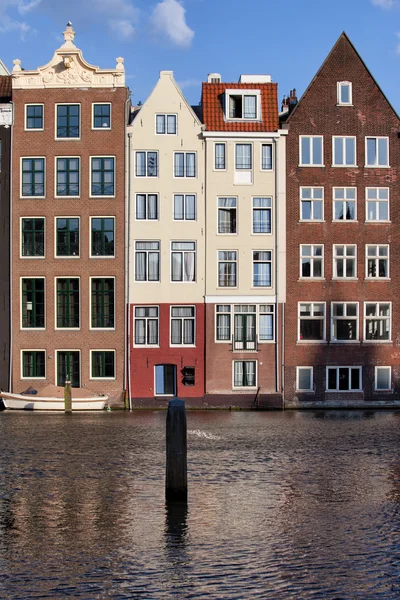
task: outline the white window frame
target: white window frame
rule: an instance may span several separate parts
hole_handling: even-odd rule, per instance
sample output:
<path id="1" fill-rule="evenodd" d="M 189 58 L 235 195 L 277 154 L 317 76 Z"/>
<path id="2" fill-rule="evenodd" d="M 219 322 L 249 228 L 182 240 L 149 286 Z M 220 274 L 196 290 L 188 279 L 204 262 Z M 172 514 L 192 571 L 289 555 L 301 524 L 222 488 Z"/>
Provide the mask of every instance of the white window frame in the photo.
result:
<path id="1" fill-rule="evenodd" d="M 300 192 L 299 196 L 300 200 L 300 215 L 299 222 L 305 222 L 310 223 L 315 222 L 319 223 L 324 222 L 324 186 L 300 186 Z M 311 215 L 314 216 L 314 202 L 320 202 L 322 207 L 322 218 L 320 219 L 314 218 L 306 219 L 302 217 L 302 202 L 310 202 L 311 208 Z M 304 189 L 311 190 L 311 198 L 303 198 L 302 195 Z M 322 198 L 314 198 L 314 190 L 322 190 Z"/>
<path id="2" fill-rule="evenodd" d="M 325 391 L 333 393 L 354 393 L 361 392 L 363 388 L 362 387 L 362 366 L 348 366 L 344 365 L 342 366 L 332 366 L 326 367 L 326 387 Z M 356 369 L 358 370 L 360 374 L 359 376 L 360 388 L 356 389 L 339 390 L 339 369 L 348 369 L 349 385 L 351 381 L 351 370 Z M 328 377 L 329 369 L 333 370 L 334 368 L 336 371 L 336 387 L 334 390 L 328 388 Z"/>
<path id="3" fill-rule="evenodd" d="M 20 250 L 20 256 L 19 254 L 20 259 L 26 260 L 37 259 L 45 259 L 46 257 L 46 217 L 42 215 L 35 216 L 31 216 L 27 215 L 27 216 L 20 217 L 20 242 L 19 246 Z M 32 256 L 24 256 L 22 252 L 23 244 L 23 237 L 22 224 L 25 219 L 44 219 L 44 231 L 43 229 L 44 240 L 43 244 L 44 248 L 44 252 L 43 256 L 34 255 Z"/>
<path id="4" fill-rule="evenodd" d="M 243 142 L 236 142 L 235 145 L 234 161 L 235 159 L 234 167 L 235 171 L 240 172 L 252 172 L 254 163 L 254 151 L 253 144 L 245 141 L 241 141 Z M 242 167 L 238 167 L 237 164 L 237 150 L 238 146 L 248 146 L 250 149 L 250 166 Z"/>
<path id="5" fill-rule="evenodd" d="M 258 360 L 250 359 L 244 359 L 240 360 L 232 360 L 232 390 L 253 390 L 257 389 L 258 385 Z M 235 386 L 235 369 L 234 365 L 238 362 L 251 362 L 255 363 L 255 382 L 254 386 Z"/>
<path id="6" fill-rule="evenodd" d="M 153 239 L 142 239 L 138 240 L 134 240 L 134 284 L 156 284 L 161 282 L 161 241 Z M 148 265 L 149 267 L 149 262 L 148 252 L 158 252 L 158 280 L 151 280 L 147 279 L 141 280 L 136 279 L 136 255 L 138 252 L 141 253 L 146 252 L 146 264 L 147 276 L 149 272 Z M 158 243 L 158 249 L 136 249 L 136 243 L 147 243 L 145 242 L 154 243 Z"/>
<path id="7" fill-rule="evenodd" d="M 193 284 L 197 283 L 198 272 L 197 261 L 197 245 L 196 241 L 192 240 L 176 240 L 171 240 L 170 247 L 170 282 L 174 284 Z M 172 256 L 176 253 L 182 253 L 182 279 L 178 280 L 172 280 Z M 194 254 L 194 280 L 184 280 L 184 257 L 186 253 Z M 194 249 L 173 249 L 172 246 L 175 243 L 187 243 L 194 244 Z"/>
<path id="8" fill-rule="evenodd" d="M 307 393 L 314 392 L 314 380 L 313 367 L 311 366 L 296 366 L 296 392 Z M 304 369 L 302 370 L 308 370 L 310 373 L 311 388 L 300 388 L 299 384 L 300 374 L 300 370 Z"/>
<path id="9" fill-rule="evenodd" d="M 380 301 L 376 302 L 372 301 L 365 301 L 364 304 L 364 342 L 370 344 L 386 344 L 392 342 L 392 303 L 389 301 Z M 389 320 L 389 339 L 367 339 L 367 326 L 368 322 L 374 320 L 383 322 Z M 389 316 L 379 316 L 380 305 L 389 305 Z M 377 314 L 373 316 L 367 316 L 367 305 L 375 305 L 376 312 Z"/>
<path id="10" fill-rule="evenodd" d="M 390 222 L 390 189 L 387 187 L 365 187 L 365 221 L 369 223 L 385 223 Z M 382 204 L 387 203 L 387 211 L 388 219 L 368 219 L 368 203 L 375 203 L 375 212 L 379 217 L 379 205 Z M 368 198 L 368 192 L 372 190 L 376 190 L 376 199 L 372 198 Z M 385 191 L 387 192 L 387 199 L 383 198 L 379 198 L 380 192 Z"/>
<path id="11" fill-rule="evenodd" d="M 48 322 L 47 317 L 47 284 L 46 277 L 33 275 L 30 277 L 27 275 L 20 277 L 20 294 L 19 301 L 20 323 L 20 329 L 23 331 L 46 331 Z M 44 280 L 44 327 L 23 327 L 23 313 L 22 306 L 23 292 L 23 288 L 22 283 L 24 279 L 40 279 Z"/>
<path id="12" fill-rule="evenodd" d="M 390 248 L 389 244 L 366 244 L 365 249 L 365 279 L 371 281 L 375 281 L 390 280 Z M 387 265 L 387 277 L 379 277 L 379 260 L 386 259 Z M 374 277 L 368 274 L 368 260 L 375 260 L 375 265 L 376 271 L 378 275 Z M 386 256 L 379 257 L 379 249 L 384 247 L 387 251 Z M 375 257 L 368 254 L 370 248 L 376 248 L 377 253 Z"/>
<path id="13" fill-rule="evenodd" d="M 346 81 L 340 81 L 342 82 L 337 82 L 337 105 L 340 106 L 352 106 L 352 99 L 353 101 L 352 94 L 352 82 Z M 345 87 L 343 86 L 349 87 L 349 101 L 347 102 L 342 101 L 341 95 L 342 87 Z"/>
<path id="14" fill-rule="evenodd" d="M 91 119 L 91 129 L 94 131 L 108 131 L 112 129 L 112 103 L 110 102 L 92 102 Z M 95 105 L 106 105 L 110 106 L 110 126 L 108 127 L 95 127 L 94 124 L 94 109 Z"/>
<path id="15" fill-rule="evenodd" d="M 154 348 L 160 348 L 160 305 L 133 305 L 133 347 L 138 348 L 147 348 L 145 347 Z M 152 344 L 148 343 L 147 326 L 147 320 L 157 320 L 157 334 L 158 344 Z M 136 320 L 145 320 L 146 334 L 146 343 L 142 344 L 138 344 L 136 341 Z M 157 317 L 136 317 L 136 309 L 157 309 Z"/>
<path id="16" fill-rule="evenodd" d="M 261 146 L 260 161 L 261 159 L 260 170 L 263 172 L 272 172 L 274 169 L 274 146 L 272 142 L 270 143 L 262 143 Z M 267 168 L 263 166 L 263 155 L 264 147 L 265 147 L 268 146 L 271 148 L 271 167 Z"/>
<path id="17" fill-rule="evenodd" d="M 325 278 L 324 271 L 324 244 L 300 244 L 300 273 L 299 278 L 306 280 L 314 279 L 321 280 Z M 302 271 L 303 259 L 309 259 L 310 263 L 310 276 L 303 275 Z M 314 273 L 314 264 L 315 260 L 321 260 L 321 275 L 317 277 Z M 303 252 L 306 247 L 311 247 L 311 252 L 310 256 L 304 255 Z M 314 251 L 318 248 L 322 248 L 321 255 L 316 255 Z"/>
<path id="18" fill-rule="evenodd" d="M 47 378 L 47 354 L 46 349 L 40 348 L 24 348 L 20 350 L 20 366 L 21 380 L 46 380 Z M 23 374 L 23 366 L 24 368 L 23 360 L 23 356 L 25 352 L 44 352 L 45 358 L 44 364 L 45 370 L 45 375 L 42 377 L 25 377 Z"/>
<path id="19" fill-rule="evenodd" d="M 173 151 L 173 178 L 179 180 L 186 179 L 190 180 L 194 180 L 198 178 L 198 157 L 196 151 L 180 151 Z M 183 168 L 184 174 L 181 176 L 176 174 L 176 169 L 175 158 L 177 154 L 182 154 L 184 157 Z M 195 174 L 187 176 L 187 155 L 194 155 L 194 170 Z"/>
<path id="20" fill-rule="evenodd" d="M 237 289 L 239 284 L 238 282 L 239 278 L 239 254 L 238 250 L 234 249 L 217 249 L 217 289 Z M 235 272 L 235 286 L 219 286 L 219 263 L 233 263 L 236 265 Z M 228 259 L 219 259 L 219 252 L 227 252 L 236 254 L 236 258 L 232 260 Z"/>
<path id="21" fill-rule="evenodd" d="M 177 135 L 178 133 L 178 117 L 177 113 L 165 113 L 159 112 L 155 114 L 155 135 Z M 158 132 L 157 129 L 157 117 L 162 115 L 165 119 L 165 131 L 163 132 Z M 175 131 L 172 133 L 168 132 L 168 117 L 175 117 Z"/>
<path id="22" fill-rule="evenodd" d="M 357 244 L 333 244 L 332 262 L 332 266 L 333 270 L 332 277 L 335 280 L 357 280 Z M 354 275 L 348 277 L 345 275 L 346 271 L 346 265 L 348 260 L 354 262 Z M 343 260 L 343 276 L 338 276 L 337 263 L 338 260 Z M 354 248 L 354 255 L 347 255 L 347 248 Z M 343 247 L 343 255 L 337 255 L 337 247 Z"/>
<path id="23" fill-rule="evenodd" d="M 116 224 L 116 215 L 94 215 L 89 217 L 89 254 L 90 258 L 99 259 L 114 259 L 116 255 L 116 231 L 117 233 Z M 92 254 L 92 223 L 93 219 L 113 219 L 114 223 L 114 251 L 113 255 L 96 255 Z"/>
<path id="24" fill-rule="evenodd" d="M 274 283 L 273 276 L 274 259 L 274 255 L 273 250 L 269 249 L 256 250 L 252 249 L 252 289 L 271 289 Z M 255 265 L 259 264 L 270 265 L 270 285 L 256 285 L 255 280 Z M 269 253 L 269 258 L 260 259 L 255 259 L 255 253 Z"/>
<path id="25" fill-rule="evenodd" d="M 214 305 L 214 342 L 218 344 L 232 344 L 232 337 L 234 330 L 234 320 L 235 314 L 241 314 L 234 311 L 236 306 L 243 306 L 243 304 L 235 303 L 227 303 L 221 302 Z M 256 332 L 258 344 L 268 344 L 275 343 L 276 329 L 276 315 L 275 304 L 271 302 L 267 302 L 266 304 L 262 304 L 256 303 Z M 218 316 L 221 315 L 229 315 L 230 319 L 229 332 L 229 338 L 225 340 L 219 340 L 217 336 Z M 261 323 L 261 317 L 264 315 L 272 315 L 272 324 L 273 334 L 271 339 L 260 339 Z M 229 307 L 229 311 L 217 311 L 217 306 Z M 261 307 L 267 307 L 262 310 Z M 268 308 L 272 306 L 272 310 Z"/>
<path id="26" fill-rule="evenodd" d="M 54 132 L 54 136 L 55 141 L 80 141 L 82 134 L 82 107 L 80 102 L 60 102 L 55 104 L 55 121 L 54 125 L 55 129 Z M 57 137 L 57 107 L 66 105 L 79 105 L 79 137 Z"/>
<path id="27" fill-rule="evenodd" d="M 46 158 L 45 156 L 21 156 L 20 159 L 20 199 L 25 200 L 31 200 L 46 199 L 46 181 L 47 177 Z M 38 195 L 23 195 L 23 172 L 22 168 L 23 164 L 23 160 L 27 159 L 32 160 L 43 159 L 44 163 L 43 162 L 44 168 L 44 183 L 43 187 L 44 191 L 44 194 L 40 196 Z"/>
<path id="28" fill-rule="evenodd" d="M 81 277 L 74 275 L 70 275 L 59 275 L 54 277 L 54 327 L 56 331 L 62 331 L 66 332 L 71 331 L 80 331 L 82 324 L 82 294 Z M 79 327 L 58 327 L 57 322 L 58 317 L 57 306 L 57 279 L 74 279 L 78 280 L 79 306 Z"/>
<path id="29" fill-rule="evenodd" d="M 89 279 L 89 329 L 92 331 L 115 331 L 117 326 L 117 317 L 118 313 L 117 308 L 117 301 L 116 303 L 117 296 L 116 277 L 111 275 L 98 274 L 100 275 L 90 276 Z M 92 327 L 92 279 L 114 279 L 114 327 Z"/>
<path id="30" fill-rule="evenodd" d="M 332 136 L 332 167 L 349 168 L 357 166 L 357 140 L 356 136 Z M 354 158 L 354 161 L 350 163 L 345 162 L 347 161 L 346 141 L 348 139 L 354 140 L 354 156 L 351 158 Z M 336 140 L 342 140 L 343 163 L 337 163 L 335 153 L 335 144 Z"/>
<path id="31" fill-rule="evenodd" d="M 197 193 L 175 193 L 172 200 L 173 202 L 173 222 L 197 222 Z M 175 199 L 178 195 L 183 197 L 183 219 L 177 219 L 175 215 Z M 187 215 L 186 206 L 186 199 L 189 195 L 194 197 L 194 205 L 195 209 L 194 214 L 194 219 L 188 219 L 186 215 Z"/>
<path id="32" fill-rule="evenodd" d="M 357 187 L 346 187 L 336 186 L 338 187 L 333 187 L 332 192 L 333 199 L 332 200 L 332 221 L 338 223 L 353 223 L 357 222 L 358 218 L 357 211 Z M 335 218 L 336 207 L 336 203 L 342 203 L 343 207 L 348 203 L 354 203 L 354 219 L 347 219 L 347 213 L 345 210 L 343 214 L 343 219 L 339 219 Z M 343 194 L 344 198 L 337 198 L 336 195 L 338 190 L 343 190 Z M 349 190 L 354 191 L 354 198 L 347 198 Z"/>
<path id="33" fill-rule="evenodd" d="M 160 220 L 160 208 L 159 193 L 137 192 L 135 195 L 135 221 L 142 222 L 155 222 Z M 151 196 L 155 196 L 157 200 L 157 217 L 154 219 L 149 219 L 147 215 L 149 212 L 148 207 L 149 197 Z M 137 208 L 137 204 L 138 196 L 145 196 L 146 212 L 146 219 L 139 219 L 137 216 L 138 213 Z"/>
<path id="34" fill-rule="evenodd" d="M 227 170 L 227 143 L 225 142 L 214 142 L 214 159 L 213 170 L 218 172 L 222 171 L 222 172 Z M 223 146 L 224 150 L 223 154 L 224 160 L 224 167 L 218 167 L 217 164 L 217 146 Z"/>
<path id="35" fill-rule="evenodd" d="M 225 96 L 224 100 L 225 104 L 225 120 L 229 122 L 258 122 L 262 121 L 261 98 L 261 91 L 258 89 L 249 89 L 238 88 L 234 89 L 225 89 Z M 229 100 L 231 96 L 242 96 L 242 117 L 230 117 L 230 104 Z M 256 117 L 244 117 L 244 96 L 256 96 Z"/>
<path id="36" fill-rule="evenodd" d="M 389 143 L 389 136 L 365 136 L 365 163 L 364 168 L 390 168 L 390 157 L 389 150 L 390 152 Z M 373 139 L 376 141 L 377 149 L 376 147 L 377 153 L 377 160 L 379 160 L 378 144 L 378 140 L 386 139 L 387 143 L 387 164 L 381 164 L 377 163 L 372 165 L 368 163 L 368 154 L 367 152 L 368 140 Z"/>
<path id="37" fill-rule="evenodd" d="M 81 156 L 76 156 L 63 155 L 59 156 L 54 156 L 54 197 L 58 199 L 66 199 L 64 200 L 79 198 L 81 197 L 81 177 L 82 173 L 81 162 Z M 57 173 L 58 175 L 57 163 L 58 159 L 67 159 L 67 160 L 71 159 L 78 160 L 78 178 L 79 176 L 78 187 L 79 193 L 76 195 L 57 195 Z M 115 165 L 114 170 L 115 172 Z M 115 173 L 114 176 L 115 179 Z"/>
<path id="38" fill-rule="evenodd" d="M 385 391 L 392 391 L 392 367 L 390 366 L 375 366 L 374 371 L 374 391 L 378 392 Z M 389 386 L 386 388 L 379 388 L 377 387 L 378 375 L 379 370 L 384 370 L 388 371 L 389 375 Z"/>
<path id="39" fill-rule="evenodd" d="M 273 209 L 272 204 L 273 206 L 273 200 L 272 196 L 252 196 L 251 200 L 252 200 L 251 228 L 251 235 L 259 236 L 262 235 L 268 236 L 273 234 L 273 212 L 272 214 Z M 256 210 L 263 211 L 269 211 L 270 216 L 269 220 L 270 230 L 269 232 L 254 232 L 254 225 L 255 224 L 254 217 L 254 213 Z M 256 200 L 265 200 L 267 205 L 268 206 L 254 207 L 254 201 Z"/>
<path id="40" fill-rule="evenodd" d="M 24 131 L 30 132 L 33 131 L 44 131 L 44 117 L 45 111 L 44 104 L 42 103 L 38 103 L 33 102 L 29 103 L 26 103 L 24 109 Z M 42 108 L 42 122 L 43 126 L 40 128 L 28 128 L 27 125 L 27 107 L 31 107 L 32 106 L 41 106 Z"/>
<path id="41" fill-rule="evenodd" d="M 117 169 L 116 168 L 116 156 L 111 154 L 105 155 L 90 155 L 89 158 L 89 198 L 97 199 L 108 198 L 115 198 L 116 196 L 117 181 L 116 176 Z M 93 159 L 97 159 L 99 158 L 113 159 L 114 163 L 114 177 L 113 182 L 114 192 L 113 194 L 99 195 L 92 195 L 92 163 Z"/>
<path id="42" fill-rule="evenodd" d="M 326 320 L 327 315 L 326 306 L 326 302 L 322 301 L 309 301 L 308 300 L 304 301 L 298 302 L 298 328 L 297 339 L 298 343 L 305 344 L 320 344 L 326 342 Z M 314 320 L 323 322 L 323 336 L 321 340 L 309 340 L 301 338 L 301 321 L 303 320 Z M 311 315 L 306 317 L 302 320 L 301 306 L 303 305 L 311 305 Z M 315 307 L 316 305 L 323 306 L 324 312 L 322 317 L 314 315 Z"/>
<path id="43" fill-rule="evenodd" d="M 324 167 L 324 135 L 299 135 L 299 167 Z M 307 138 L 308 139 L 321 139 L 321 155 L 322 163 L 313 163 L 313 144 L 310 143 L 310 163 L 304 163 L 302 159 L 302 140 Z"/>
<path id="44" fill-rule="evenodd" d="M 80 259 L 80 251 L 82 238 L 81 233 L 81 217 L 78 215 L 58 215 L 54 217 L 54 258 L 57 259 L 67 260 L 72 259 Z M 61 255 L 57 255 L 57 219 L 78 219 L 79 227 L 79 251 L 77 255 L 71 255 L 65 256 Z"/>
<path id="45" fill-rule="evenodd" d="M 90 375 L 89 379 L 96 381 L 114 381 L 117 379 L 116 375 L 117 367 L 116 354 L 116 350 L 112 348 L 96 348 L 94 349 L 90 349 Z M 113 352 L 114 356 L 114 377 L 94 377 L 92 373 L 93 365 L 93 352 Z"/>
<path id="46" fill-rule="evenodd" d="M 196 327 L 197 323 L 196 306 L 194 305 L 174 304 L 170 305 L 169 326 L 169 347 L 174 348 L 179 348 L 177 347 L 185 348 L 192 347 L 190 348 L 196 347 Z M 188 318 L 194 322 L 193 333 L 194 344 L 185 344 L 183 341 L 183 321 Z M 180 319 L 182 322 L 182 343 L 178 344 L 172 343 L 172 319 L 176 320 Z M 172 308 L 188 308 L 193 309 L 194 315 L 193 317 L 172 317 Z"/>
<path id="47" fill-rule="evenodd" d="M 217 222 L 216 235 L 221 236 L 234 236 L 238 235 L 238 196 L 217 196 Z M 236 232 L 220 232 L 219 229 L 220 222 L 219 218 L 219 214 L 220 210 L 225 210 L 223 209 L 228 209 L 235 210 L 236 216 Z M 235 206 L 225 207 L 219 205 L 219 200 L 235 200 Z"/>
<path id="48" fill-rule="evenodd" d="M 155 179 L 159 178 L 160 169 L 159 156 L 159 151 L 157 150 L 148 149 L 144 150 L 139 149 L 134 151 L 134 177 L 140 179 Z M 137 157 L 138 153 L 145 153 L 145 175 L 137 175 Z M 156 154 L 156 175 L 148 175 L 148 153 Z"/>
<path id="49" fill-rule="evenodd" d="M 337 344 L 335 343 L 344 344 L 350 344 L 359 343 L 360 339 L 360 323 L 359 302 L 347 301 L 336 301 L 331 303 L 331 342 Z M 356 322 L 356 335 L 354 339 L 337 339 L 334 335 L 334 329 L 335 331 L 334 323 L 339 320 L 350 320 Z M 339 317 L 334 317 L 334 305 L 344 305 L 344 315 Z M 357 310 L 356 311 L 356 315 L 355 317 L 351 315 L 347 316 L 347 305 L 355 305 Z"/>

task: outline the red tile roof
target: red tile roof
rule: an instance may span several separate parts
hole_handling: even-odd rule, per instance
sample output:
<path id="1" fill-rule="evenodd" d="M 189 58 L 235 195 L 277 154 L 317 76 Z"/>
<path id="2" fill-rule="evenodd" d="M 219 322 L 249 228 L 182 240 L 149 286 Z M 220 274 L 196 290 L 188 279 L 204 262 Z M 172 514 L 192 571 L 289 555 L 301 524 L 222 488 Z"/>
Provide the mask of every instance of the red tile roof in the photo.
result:
<path id="1" fill-rule="evenodd" d="M 237 83 L 203 83 L 202 90 L 203 121 L 208 131 L 227 131 L 252 132 L 275 131 L 279 129 L 278 105 L 277 83 L 249 83 L 245 84 Z M 262 121 L 242 121 L 234 122 L 225 120 L 222 99 L 223 95 L 227 89 L 250 90 L 260 90 L 261 94 Z"/>
<path id="2" fill-rule="evenodd" d="M 0 76 L 0 101 L 3 102 L 7 102 L 11 100 L 12 92 L 12 77 L 10 76 Z"/>

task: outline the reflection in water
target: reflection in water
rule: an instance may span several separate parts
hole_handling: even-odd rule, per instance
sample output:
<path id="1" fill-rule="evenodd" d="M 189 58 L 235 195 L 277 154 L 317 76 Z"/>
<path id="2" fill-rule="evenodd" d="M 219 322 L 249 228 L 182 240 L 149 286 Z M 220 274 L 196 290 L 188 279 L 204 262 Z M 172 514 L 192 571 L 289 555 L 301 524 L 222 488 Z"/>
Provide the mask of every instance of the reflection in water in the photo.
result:
<path id="1" fill-rule="evenodd" d="M 400 551 L 400 479 L 398 414 L 355 411 L 300 413 L 262 413 L 202 412 L 188 413 L 188 503 L 165 503 L 165 413 L 154 412 L 130 414 L 112 413 L 73 416 L 0 413 L 0 599 L 75 598 L 240 598 L 307 599 L 400 598 L 400 575 L 397 568 Z"/>

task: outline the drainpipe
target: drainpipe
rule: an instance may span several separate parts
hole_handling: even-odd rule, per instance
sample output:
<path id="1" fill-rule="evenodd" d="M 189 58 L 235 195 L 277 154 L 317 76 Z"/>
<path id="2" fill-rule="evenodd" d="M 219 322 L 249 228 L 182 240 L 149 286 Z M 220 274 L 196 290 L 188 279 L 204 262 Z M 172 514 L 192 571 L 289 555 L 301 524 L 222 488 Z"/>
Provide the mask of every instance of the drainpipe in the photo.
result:
<path id="1" fill-rule="evenodd" d="M 13 357 L 12 352 L 13 330 L 12 300 L 13 298 L 12 275 L 13 272 L 12 267 L 12 254 L 13 250 L 12 233 L 12 224 L 13 220 L 12 218 L 13 198 L 12 194 L 13 188 L 12 173 L 13 175 L 13 124 L 11 125 L 10 140 L 10 163 L 9 186 L 9 193 L 10 197 L 9 206 L 9 319 L 10 323 L 9 342 L 9 391 L 12 392 L 12 375 Z M 14 103 L 11 101 L 13 114 L 14 114 Z"/>
<path id="2" fill-rule="evenodd" d="M 131 144 L 132 132 L 129 132 L 127 136 L 128 166 L 127 205 L 128 205 L 127 228 L 126 253 L 126 267 L 125 271 L 126 283 L 126 300 L 125 305 L 127 312 L 127 326 L 125 330 L 125 335 L 127 363 L 127 372 L 128 394 L 129 410 L 132 410 L 131 381 L 131 321 L 130 298 L 130 284 L 131 280 L 130 273 L 130 262 L 131 240 L 130 227 L 131 229 Z"/>
<path id="3" fill-rule="evenodd" d="M 274 138 L 274 147 L 275 169 L 275 288 L 276 292 L 275 323 L 275 343 L 276 341 L 275 349 L 276 371 L 276 392 L 280 393 L 279 356 L 279 341 L 278 332 L 279 314 L 278 291 L 278 278 L 279 274 L 278 271 L 278 213 L 279 209 L 278 206 L 279 202 L 278 189 L 278 147 L 276 138 Z"/>

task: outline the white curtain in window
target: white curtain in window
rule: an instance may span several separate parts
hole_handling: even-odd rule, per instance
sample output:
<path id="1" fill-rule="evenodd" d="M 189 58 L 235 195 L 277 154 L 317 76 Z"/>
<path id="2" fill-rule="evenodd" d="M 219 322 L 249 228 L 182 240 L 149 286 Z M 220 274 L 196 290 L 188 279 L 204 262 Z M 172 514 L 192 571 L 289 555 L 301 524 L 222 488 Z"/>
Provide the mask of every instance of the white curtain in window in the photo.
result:
<path id="1" fill-rule="evenodd" d="M 184 255 L 184 280 L 186 281 L 193 282 L 195 279 L 195 254 L 192 252 L 185 252 Z"/>
<path id="2" fill-rule="evenodd" d="M 220 340 L 229 340 L 230 338 L 230 315 L 217 315 L 217 339 Z"/>
<path id="3" fill-rule="evenodd" d="M 172 281 L 181 281 L 182 279 L 182 253 L 178 252 L 173 252 L 172 255 Z"/>
<path id="4" fill-rule="evenodd" d="M 139 219 L 146 219 L 146 195 L 144 194 L 137 194 L 136 197 L 136 218 Z"/>
<path id="5" fill-rule="evenodd" d="M 196 218 L 196 197 L 193 195 L 187 195 L 185 199 L 186 219 L 187 220 L 195 220 Z"/>
<path id="6" fill-rule="evenodd" d="M 194 177 L 196 173 L 195 172 L 195 154 L 193 153 L 187 153 L 186 156 L 186 176 L 189 177 Z"/>
<path id="7" fill-rule="evenodd" d="M 146 340 L 145 339 L 145 320 L 143 319 L 136 319 L 135 322 L 135 344 L 145 344 Z"/>
<path id="8" fill-rule="evenodd" d="M 194 319 L 185 319 L 183 322 L 184 326 L 183 339 L 183 343 L 186 344 L 194 344 Z"/>
<path id="9" fill-rule="evenodd" d="M 158 281 L 159 279 L 159 253 L 157 252 L 149 252 L 148 262 L 149 262 L 148 266 L 149 272 L 149 281 Z"/>
<path id="10" fill-rule="evenodd" d="M 225 167 L 225 144 L 221 143 L 217 143 L 215 146 L 215 167 L 219 169 L 224 169 Z"/>
<path id="11" fill-rule="evenodd" d="M 182 153 L 176 153 L 174 157 L 174 161 L 175 169 L 174 167 L 175 176 L 178 177 L 183 177 L 184 175 L 184 154 Z"/>
<path id="12" fill-rule="evenodd" d="M 171 322 L 171 343 L 174 344 L 181 344 L 182 342 L 182 320 L 178 319 L 172 319 Z"/>
<path id="13" fill-rule="evenodd" d="M 165 133 L 165 115 L 157 115 L 156 120 L 156 129 L 157 133 L 161 134 Z"/>
<path id="14" fill-rule="evenodd" d="M 135 267 L 135 279 L 138 281 L 145 281 L 146 279 L 146 253 L 144 252 L 136 252 Z"/>
<path id="15" fill-rule="evenodd" d="M 273 340 L 273 315 L 265 314 L 260 316 L 260 340 Z"/>
<path id="16" fill-rule="evenodd" d="M 244 117 L 246 118 L 250 118 L 255 119 L 256 117 L 256 97 L 254 96 L 244 96 Z"/>
<path id="17" fill-rule="evenodd" d="M 241 361 L 236 361 L 234 364 L 234 385 L 235 387 L 244 385 L 243 384 L 243 364 L 245 364 Z"/>
<path id="18" fill-rule="evenodd" d="M 175 134 L 176 132 L 176 115 L 168 115 L 167 118 L 167 133 L 170 134 Z"/>
<path id="19" fill-rule="evenodd" d="M 155 320 L 152 319 L 148 320 L 148 339 L 147 343 L 150 344 L 158 344 L 158 320 Z"/>
<path id="20" fill-rule="evenodd" d="M 175 195 L 174 198 L 174 219 L 177 220 L 183 220 L 184 218 L 184 196 L 182 195 Z"/>
<path id="21" fill-rule="evenodd" d="M 148 219 L 150 219 L 154 220 L 158 218 L 157 202 L 157 198 L 158 199 L 156 194 L 149 194 L 148 199 Z"/>
<path id="22" fill-rule="evenodd" d="M 139 176 L 145 176 L 146 174 L 146 161 L 145 152 L 136 152 L 136 174 Z"/>
<path id="23" fill-rule="evenodd" d="M 272 169 L 272 145 L 268 144 L 262 146 L 262 168 L 265 169 Z"/>

